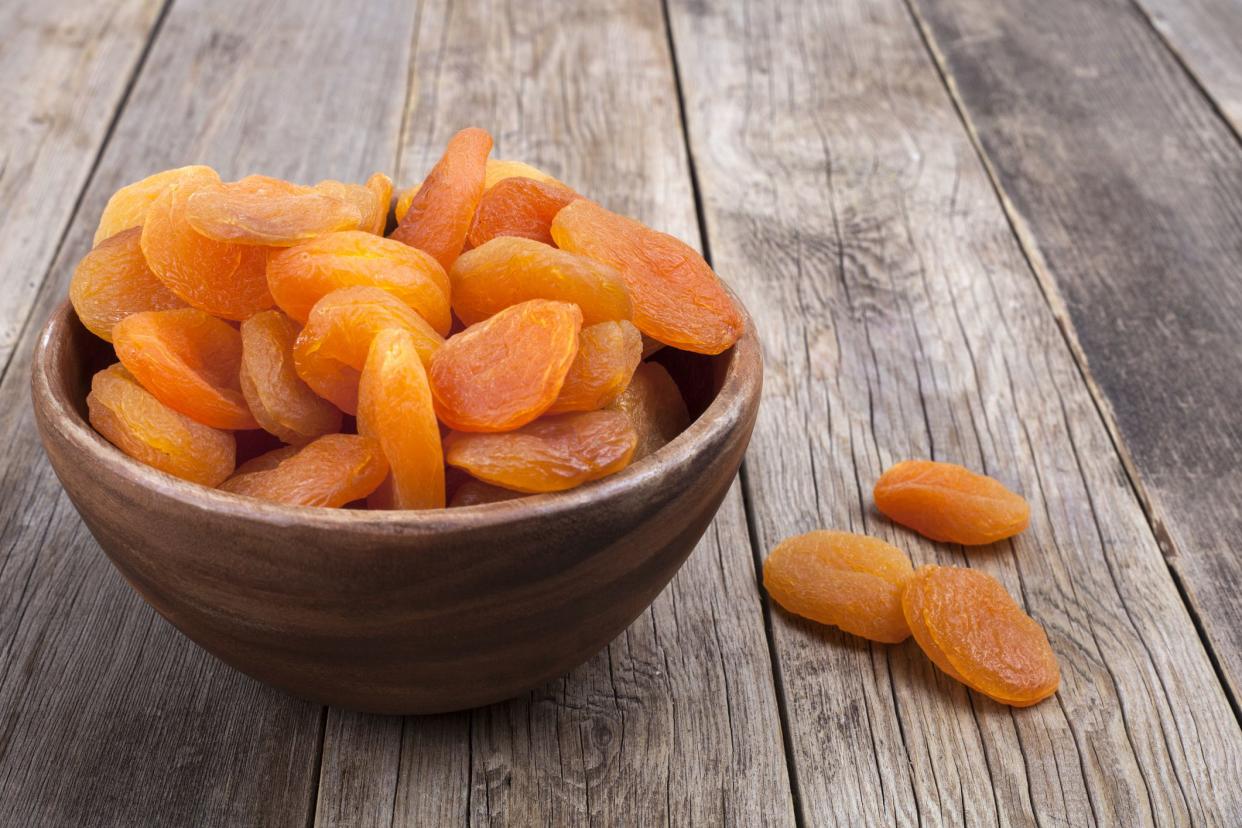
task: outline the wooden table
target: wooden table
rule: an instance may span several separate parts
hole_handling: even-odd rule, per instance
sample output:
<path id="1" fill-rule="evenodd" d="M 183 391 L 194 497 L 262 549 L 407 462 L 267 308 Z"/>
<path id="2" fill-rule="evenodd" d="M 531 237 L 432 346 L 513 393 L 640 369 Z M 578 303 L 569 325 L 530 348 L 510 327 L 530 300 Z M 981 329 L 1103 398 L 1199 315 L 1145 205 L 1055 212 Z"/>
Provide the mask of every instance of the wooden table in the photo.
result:
<path id="1" fill-rule="evenodd" d="M 4 6 L 0 21 L 0 809 L 0 825 L 780 824 L 1239 824 L 1242 820 L 1242 555 L 1242 5 L 1236 0 L 667 0 L 357 3 L 340 0 L 44 0 Z M 360 179 L 379 168 L 406 186 L 420 179 L 452 132 L 471 123 L 493 131 L 497 155 L 536 163 L 608 205 L 700 245 L 755 315 L 768 365 L 763 411 L 740 481 L 684 570 L 644 616 L 586 666 L 518 700 L 461 714 L 405 719 L 361 715 L 294 700 L 231 671 L 196 648 L 140 601 L 98 551 L 44 460 L 28 403 L 29 362 L 36 330 L 60 298 L 111 191 L 154 170 L 200 161 L 233 178 L 255 170 L 299 180 Z M 1014 711 L 968 691 L 935 670 L 914 645 L 878 646 L 776 611 L 757 588 L 756 565 L 781 537 L 823 526 L 873 533 L 907 548 L 916 562 L 966 563 L 997 575 L 1047 629 L 1064 671 L 1059 695 L 1032 709 Z M 1011 542 L 975 551 L 928 543 L 876 516 L 868 492 L 882 468 L 909 455 L 956 461 L 998 476 L 1031 499 L 1032 528 Z"/>

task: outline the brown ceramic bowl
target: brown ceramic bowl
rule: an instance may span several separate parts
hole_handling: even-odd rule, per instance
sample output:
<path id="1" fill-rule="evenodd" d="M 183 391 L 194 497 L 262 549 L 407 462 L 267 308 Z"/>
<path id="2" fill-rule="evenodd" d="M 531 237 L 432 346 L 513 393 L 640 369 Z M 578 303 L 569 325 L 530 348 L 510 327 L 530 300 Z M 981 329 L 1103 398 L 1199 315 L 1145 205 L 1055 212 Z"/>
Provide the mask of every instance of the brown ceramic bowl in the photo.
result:
<path id="1" fill-rule="evenodd" d="M 33 403 L 46 451 L 61 482 L 95 538 L 123 575 L 152 606 L 194 641 L 235 668 L 298 696 L 360 710 L 393 713 L 425 713 L 467 708 L 509 698 L 568 671 L 598 652 L 633 621 L 671 580 L 708 526 L 739 468 L 758 410 L 762 379 L 761 350 L 748 318 L 746 335 L 729 351 L 713 358 L 673 353 L 664 358 L 698 416 L 688 430 L 666 447 L 618 474 L 568 492 L 435 512 L 380 512 L 276 506 L 188 483 L 133 461 L 94 432 L 85 418 L 85 398 L 92 372 L 114 360 L 111 348 L 84 330 L 67 302 L 51 316 L 42 334 L 33 365 Z"/>

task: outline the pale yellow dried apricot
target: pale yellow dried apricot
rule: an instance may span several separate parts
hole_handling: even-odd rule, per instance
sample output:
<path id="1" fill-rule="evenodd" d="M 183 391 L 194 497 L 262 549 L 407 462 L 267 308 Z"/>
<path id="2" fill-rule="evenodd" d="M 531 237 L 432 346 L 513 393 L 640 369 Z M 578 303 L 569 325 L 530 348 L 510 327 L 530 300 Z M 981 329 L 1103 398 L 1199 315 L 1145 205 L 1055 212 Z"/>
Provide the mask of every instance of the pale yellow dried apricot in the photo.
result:
<path id="1" fill-rule="evenodd" d="M 359 208 L 348 199 L 334 196 L 322 190 L 262 175 L 251 175 L 234 182 L 217 182 L 199 188 L 186 199 L 185 214 L 189 225 L 200 234 L 217 241 L 248 245 L 288 247 L 330 232 L 358 228 L 363 220 Z"/>
<path id="2" fill-rule="evenodd" d="M 110 198 L 103 211 L 92 243 L 97 246 L 104 240 L 125 230 L 142 227 L 152 203 L 161 195 L 168 185 L 185 178 L 197 178 L 206 176 L 219 180 L 214 171 L 209 166 L 194 165 L 162 171 L 118 189 Z"/>

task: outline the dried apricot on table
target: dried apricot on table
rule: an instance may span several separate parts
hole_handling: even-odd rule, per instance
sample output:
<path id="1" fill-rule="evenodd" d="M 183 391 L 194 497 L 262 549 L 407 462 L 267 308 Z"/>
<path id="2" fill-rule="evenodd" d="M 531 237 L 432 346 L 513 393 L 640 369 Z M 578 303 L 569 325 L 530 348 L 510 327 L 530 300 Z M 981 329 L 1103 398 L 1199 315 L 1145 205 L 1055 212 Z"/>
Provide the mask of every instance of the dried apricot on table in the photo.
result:
<path id="1" fill-rule="evenodd" d="M 628 387 L 608 408 L 626 414 L 637 433 L 638 442 L 633 461 L 640 460 L 666 445 L 689 426 L 690 419 L 686 404 L 676 383 L 663 366 L 656 363 L 641 363 L 635 371 Z"/>
<path id="2" fill-rule="evenodd" d="M 562 491 L 619 471 L 630 462 L 637 439 L 627 418 L 618 412 L 598 411 L 544 417 L 514 431 L 488 434 L 453 431 L 444 440 L 446 463 L 465 470 L 480 480 L 511 490 L 530 493 Z"/>
<path id="3" fill-rule="evenodd" d="M 911 634 L 903 613 L 901 598 L 902 585 L 913 573 L 911 562 L 904 552 L 874 537 L 838 531 L 821 530 L 786 539 L 771 552 L 763 566 L 764 587 L 775 601 L 790 612 L 874 641 L 897 644 Z"/>
<path id="4" fill-rule="evenodd" d="M 360 231 L 344 231 L 324 235 L 310 241 L 273 253 L 267 262 L 267 281 L 277 305 L 295 320 L 305 323 L 313 306 L 325 295 L 340 288 L 359 286 L 377 287 L 388 291 L 416 311 L 441 335 L 447 334 L 451 325 L 448 277 L 438 263 L 426 253 L 397 242 Z"/>
<path id="5" fill-rule="evenodd" d="M 695 250 L 673 236 L 656 231 L 635 220 L 609 211 L 594 202 L 579 198 L 562 209 L 552 223 L 552 235 L 559 247 L 616 267 L 628 288 L 633 306 L 632 322 L 644 333 L 674 348 L 713 355 L 728 349 L 741 335 L 745 326 L 742 315 L 706 261 Z"/>
<path id="6" fill-rule="evenodd" d="M 186 219 L 194 230 L 211 239 L 239 244 L 287 247 L 330 232 L 359 228 L 363 217 L 354 203 L 321 190 L 262 175 L 251 175 L 234 182 L 218 182 L 197 189 L 186 201 Z"/>
<path id="7" fill-rule="evenodd" d="M 212 176 L 218 181 L 218 177 L 210 167 L 193 165 L 163 171 L 118 189 L 109 199 L 102 213 L 92 244 L 97 245 L 104 240 L 125 230 L 141 227 L 153 202 L 161 195 L 168 185 L 187 177 Z"/>
<path id="8" fill-rule="evenodd" d="M 247 406 L 241 390 L 239 375 L 242 355 L 241 335 L 231 325 L 195 308 L 142 312 L 128 316 L 114 327 L 114 347 L 121 362 L 143 386 L 164 404 L 201 423 L 219 429 L 252 429 L 258 427 Z"/>
<path id="9" fill-rule="evenodd" d="M 1011 491 L 994 478 L 974 473 L 960 465 L 924 460 L 907 460 L 892 466 L 881 475 L 874 488 L 874 497 L 878 509 L 889 518 L 934 540 L 970 545 L 988 544 L 1016 535 L 1028 526 L 1029 506 L 1023 497 Z"/>
<path id="10" fill-rule="evenodd" d="M 580 196 L 572 190 L 559 184 L 546 183 L 523 177 L 511 177 L 503 180 L 485 191 L 479 203 L 467 240 L 475 248 L 494 238 L 505 236 L 525 237 L 549 245 L 553 243 L 551 232 L 552 221 L 559 210 Z"/>
<path id="11" fill-rule="evenodd" d="M 507 501 L 524 497 L 524 493 L 507 489 L 477 480 L 470 479 L 458 486 L 449 503 L 449 507 L 460 507 Z"/>
<path id="12" fill-rule="evenodd" d="M 96 431 L 127 455 L 143 463 L 175 476 L 208 486 L 216 486 L 228 477 L 234 467 L 236 446 L 232 433 L 205 426 L 166 406 L 140 385 L 119 362 L 95 374 L 87 400 L 89 420 Z"/>
<path id="13" fill-rule="evenodd" d="M 448 427 L 463 431 L 495 432 L 513 430 L 539 417 L 556 401 L 577 352 L 582 315 L 577 306 L 562 302 L 531 300 L 508 308 L 450 338 L 432 359 L 429 376 L 437 413 Z"/>
<path id="14" fill-rule="evenodd" d="M 377 334 L 372 341 L 359 386 L 358 433 L 377 439 L 390 466 L 391 482 L 384 494 L 387 502 L 371 504 L 400 509 L 418 509 L 441 508 L 445 506 L 445 474 L 441 437 L 425 369 L 413 338 L 409 332 L 399 329 L 386 329 Z"/>
<path id="15" fill-rule="evenodd" d="M 253 469 L 233 476 L 220 485 L 221 490 L 287 505 L 326 507 L 340 507 L 352 501 L 367 497 L 381 484 L 388 472 L 388 467 L 377 441 L 367 437 L 344 434 L 329 434 L 318 438 L 292 453 L 278 449 L 282 456 L 269 461 L 267 455 L 255 459 Z"/>
<path id="16" fill-rule="evenodd" d="M 629 319 L 632 311 L 629 293 L 619 273 L 610 266 L 527 239 L 516 237 L 499 237 L 459 256 L 450 273 L 453 309 L 459 318 L 468 325 L 475 324 L 512 305 L 531 299 L 543 299 L 569 302 L 579 306 L 586 326 L 610 320 Z"/>
<path id="17" fill-rule="evenodd" d="M 567 374 L 560 393 L 546 414 L 596 410 L 613 403 L 628 386 L 641 359 L 642 341 L 637 329 L 627 321 L 610 321 L 583 328 L 580 334 L 578 353 Z"/>
<path id="18" fill-rule="evenodd" d="M 77 265 L 69 289 L 70 300 L 79 319 L 88 330 L 106 341 L 112 342 L 112 328 L 119 321 L 136 312 L 180 308 L 186 305 L 162 284 L 148 268 L 140 246 L 141 227 L 133 227 L 105 239 L 96 245 Z"/>
<path id="19" fill-rule="evenodd" d="M 492 138 L 484 129 L 468 128 L 460 131 L 451 138 L 443 155 L 421 185 L 391 238 L 429 253 L 448 271 L 461 251 L 483 191 L 487 156 L 492 148 Z"/>
<path id="20" fill-rule="evenodd" d="M 565 184 L 549 174 L 525 162 L 510 160 L 489 158 L 486 164 L 484 184 L 485 192 L 508 178 L 519 177 L 531 179 L 536 181 L 565 187 Z"/>
<path id="21" fill-rule="evenodd" d="M 916 641 L 933 662 L 949 675 L 997 701 L 1014 706 L 1030 706 L 1053 694 L 1059 685 L 1059 665 L 1043 628 L 1025 613 L 996 579 L 980 571 L 958 567 L 921 566 L 905 585 L 902 601 L 903 611 Z"/>
<path id="22" fill-rule="evenodd" d="M 341 411 L 310 389 L 296 373 L 292 350 L 299 331 L 298 326 L 277 309 L 257 313 L 241 324 L 242 356 L 240 370 L 240 385 L 249 410 L 262 428 L 287 443 L 301 445 L 316 437 L 339 431 L 342 423 Z"/>

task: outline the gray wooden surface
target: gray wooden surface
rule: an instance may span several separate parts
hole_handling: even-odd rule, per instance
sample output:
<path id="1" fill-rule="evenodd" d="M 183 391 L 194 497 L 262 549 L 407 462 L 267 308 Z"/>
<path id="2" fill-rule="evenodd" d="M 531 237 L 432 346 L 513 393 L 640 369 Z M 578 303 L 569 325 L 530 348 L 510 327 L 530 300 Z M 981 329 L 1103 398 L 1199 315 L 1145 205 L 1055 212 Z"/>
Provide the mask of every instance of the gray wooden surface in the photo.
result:
<path id="1" fill-rule="evenodd" d="M 0 825 L 885 824 L 1238 824 L 1242 819 L 1242 741 L 1237 704 L 1242 665 L 1242 573 L 1232 540 L 1242 533 L 1242 415 L 1238 414 L 1242 248 L 1242 146 L 1238 141 L 1239 2 L 890 0 L 534 2 L 288 3 L 249 0 L 85 3 L 57 0 L 0 13 L 0 452 Z M 572 674 L 504 705 L 439 717 L 371 717 L 296 701 L 228 670 L 192 645 L 130 592 L 90 539 L 43 458 L 29 409 L 27 380 L 34 333 L 61 296 L 110 191 L 159 168 L 203 161 L 230 177 L 256 171 L 308 181 L 389 172 L 402 187 L 419 181 L 452 131 L 471 123 L 493 131 L 497 156 L 531 161 L 605 203 L 700 245 L 756 316 L 767 360 L 764 409 L 739 484 L 676 581 L 626 633 Z M 1057 698 L 1025 711 L 999 706 L 938 674 L 911 643 L 885 648 L 795 619 L 765 602 L 755 566 L 781 537 L 821 526 L 872 532 L 908 549 L 917 562 L 968 563 L 996 574 L 1047 628 L 1064 670 Z M 967 463 L 1004 479 L 1033 501 L 1032 529 L 1012 542 L 973 552 L 931 544 L 882 520 L 870 506 L 869 487 L 885 465 L 914 454 Z"/>

